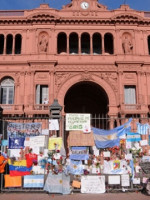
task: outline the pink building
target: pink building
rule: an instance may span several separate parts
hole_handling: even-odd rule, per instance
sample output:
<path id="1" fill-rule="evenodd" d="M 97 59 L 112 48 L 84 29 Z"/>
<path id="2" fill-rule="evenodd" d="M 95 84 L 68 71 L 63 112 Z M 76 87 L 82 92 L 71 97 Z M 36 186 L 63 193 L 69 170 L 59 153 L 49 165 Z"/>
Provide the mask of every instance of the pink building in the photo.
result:
<path id="1" fill-rule="evenodd" d="M 65 6 L 60 10 L 52 9 L 46 4 L 41 4 L 40 7 L 32 10 L 0 11 L 0 77 L 1 93 L 0 103 L 3 110 L 4 117 L 10 116 L 26 116 L 49 115 L 49 106 L 57 99 L 62 108 L 62 114 L 69 113 L 76 113 L 107 114 L 111 117 L 124 116 L 128 117 L 131 115 L 136 114 L 141 117 L 145 117 L 149 111 L 150 101 L 150 12 L 144 12 L 133 10 L 127 5 L 122 5 L 116 10 L 108 10 L 106 6 L 99 4 L 97 0 L 72 0 L 71 3 Z"/>

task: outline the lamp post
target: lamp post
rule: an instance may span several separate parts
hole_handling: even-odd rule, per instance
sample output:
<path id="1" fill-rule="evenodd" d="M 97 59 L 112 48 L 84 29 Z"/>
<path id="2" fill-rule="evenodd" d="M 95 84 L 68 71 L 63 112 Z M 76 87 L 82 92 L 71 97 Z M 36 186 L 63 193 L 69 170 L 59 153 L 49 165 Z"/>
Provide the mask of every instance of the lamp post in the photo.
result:
<path id="1" fill-rule="evenodd" d="M 61 114 L 62 106 L 59 104 L 57 99 L 54 99 L 54 102 L 49 106 L 50 114 L 50 118 L 53 119 L 60 119 L 61 118 Z"/>
<path id="2" fill-rule="evenodd" d="M 62 107 L 58 102 L 58 100 L 56 99 L 54 99 L 54 103 L 53 101 L 52 105 L 49 106 L 50 115 L 49 118 L 53 120 L 54 118 L 54 120 L 58 120 L 59 126 L 59 134 L 56 135 L 58 136 L 62 136 L 63 131 L 62 128 L 63 130 L 62 126 L 63 127 L 61 122 L 63 121 L 59 119 L 63 118 L 62 117 L 61 113 Z M 56 129 L 55 131 L 55 136 L 56 134 Z"/>

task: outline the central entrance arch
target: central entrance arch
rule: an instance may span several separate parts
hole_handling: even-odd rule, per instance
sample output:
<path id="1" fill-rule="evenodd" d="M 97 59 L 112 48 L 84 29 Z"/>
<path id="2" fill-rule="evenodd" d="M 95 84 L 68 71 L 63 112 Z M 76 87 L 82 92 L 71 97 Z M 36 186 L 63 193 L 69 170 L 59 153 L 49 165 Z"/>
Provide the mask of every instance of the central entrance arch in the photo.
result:
<path id="1" fill-rule="evenodd" d="M 83 81 L 73 85 L 67 92 L 65 96 L 64 103 L 64 109 L 65 113 L 89 113 L 93 115 L 98 114 L 102 114 L 106 115 L 108 112 L 108 106 L 109 102 L 108 97 L 104 89 L 97 84 L 89 81 Z"/>

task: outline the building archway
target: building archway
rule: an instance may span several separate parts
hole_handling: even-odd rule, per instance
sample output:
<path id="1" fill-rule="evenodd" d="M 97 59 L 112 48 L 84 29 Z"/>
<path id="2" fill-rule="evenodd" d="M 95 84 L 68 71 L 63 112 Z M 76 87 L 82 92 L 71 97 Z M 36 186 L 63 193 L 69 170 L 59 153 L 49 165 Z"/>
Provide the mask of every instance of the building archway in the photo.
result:
<path id="1" fill-rule="evenodd" d="M 70 87 L 65 96 L 64 103 L 64 112 L 67 113 L 89 113 L 93 115 L 98 114 L 102 114 L 106 115 L 108 112 L 108 106 L 109 102 L 108 97 L 104 89 L 97 84 L 93 82 L 89 81 L 84 81 L 77 83 Z"/>

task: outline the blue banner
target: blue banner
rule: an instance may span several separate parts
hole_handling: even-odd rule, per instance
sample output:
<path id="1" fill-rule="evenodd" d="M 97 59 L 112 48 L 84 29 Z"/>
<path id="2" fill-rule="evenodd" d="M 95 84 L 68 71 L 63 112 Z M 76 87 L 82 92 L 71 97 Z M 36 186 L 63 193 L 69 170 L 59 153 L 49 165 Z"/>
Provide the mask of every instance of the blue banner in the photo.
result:
<path id="1" fill-rule="evenodd" d="M 70 165 L 68 165 L 66 169 L 66 173 L 69 174 L 79 175 L 84 173 L 83 166 L 82 165 L 82 161 L 77 161 L 72 160 L 70 161 Z"/>
<path id="2" fill-rule="evenodd" d="M 8 140 L 2 140 L 2 146 L 8 146 Z"/>
<path id="3" fill-rule="evenodd" d="M 9 137 L 9 149 L 19 149 L 24 148 L 24 145 L 25 137 L 20 137 L 16 138 L 18 137 L 14 138 Z"/>
<path id="4" fill-rule="evenodd" d="M 24 183 L 23 187 L 26 188 L 43 188 L 44 186 L 44 175 L 28 175 L 24 176 Z"/>
<path id="5" fill-rule="evenodd" d="M 127 139 L 126 137 L 127 142 L 137 142 L 141 140 L 141 135 L 139 133 L 129 132 L 127 134 Z"/>
<path id="6" fill-rule="evenodd" d="M 105 130 L 96 128 L 92 128 L 92 132 L 93 130 L 95 144 L 97 148 L 108 148 L 116 146 L 119 146 L 120 144 L 120 139 L 119 137 L 126 134 L 127 133 L 131 130 L 131 126 L 130 124 L 132 120 L 132 118 L 130 118 L 128 122 L 122 125 L 111 130 Z"/>
<path id="7" fill-rule="evenodd" d="M 137 123 L 137 132 L 142 135 L 144 135 L 148 134 L 148 131 L 150 127 L 148 123 L 146 124 Z"/>
<path id="8" fill-rule="evenodd" d="M 66 176 L 64 173 L 60 173 L 56 175 L 56 174 L 49 173 L 46 180 L 44 188 L 44 190 L 50 193 L 68 194 L 70 194 L 71 189 L 70 188 L 70 176 Z"/>

